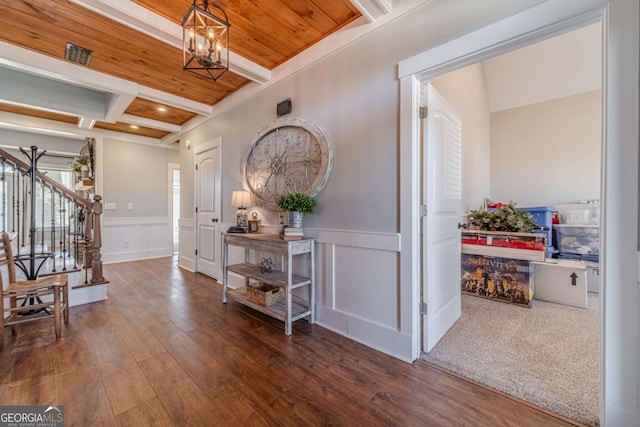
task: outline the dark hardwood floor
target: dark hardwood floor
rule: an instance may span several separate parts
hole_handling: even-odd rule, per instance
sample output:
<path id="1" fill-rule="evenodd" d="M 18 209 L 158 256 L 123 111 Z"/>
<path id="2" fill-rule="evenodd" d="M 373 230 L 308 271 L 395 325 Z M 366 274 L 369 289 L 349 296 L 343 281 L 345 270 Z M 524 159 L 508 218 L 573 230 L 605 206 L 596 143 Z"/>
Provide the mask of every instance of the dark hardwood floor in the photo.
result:
<path id="1" fill-rule="evenodd" d="M 0 405 L 64 404 L 66 426 L 120 425 L 125 426 L 320 426 L 569 426 L 571 422 L 452 375 L 421 361 L 407 364 L 305 321 L 295 322 L 293 336 L 284 336 L 282 323 L 233 302 L 221 304 L 221 285 L 208 277 L 179 270 L 171 258 L 158 259 L 106 265 L 104 274 L 110 281 L 107 301 L 71 308 L 70 323 L 63 327 L 63 338 L 55 343 L 52 322 L 45 321 L 19 325 L 17 338 L 7 334 L 5 350 L 0 356 Z"/>

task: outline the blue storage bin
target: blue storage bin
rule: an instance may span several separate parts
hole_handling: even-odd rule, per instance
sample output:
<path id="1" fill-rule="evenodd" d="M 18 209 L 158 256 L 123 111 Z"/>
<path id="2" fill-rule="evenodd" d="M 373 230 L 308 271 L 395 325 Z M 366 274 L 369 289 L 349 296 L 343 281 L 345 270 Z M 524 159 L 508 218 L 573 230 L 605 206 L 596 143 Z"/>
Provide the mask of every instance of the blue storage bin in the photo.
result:
<path id="1" fill-rule="evenodd" d="M 518 209 L 526 211 L 530 213 L 538 226 L 548 228 L 545 230 L 535 230 L 536 233 L 542 233 L 546 234 L 547 238 L 547 245 L 551 247 L 553 243 L 552 236 L 553 236 L 552 229 L 552 217 L 555 210 L 554 207 L 544 206 L 542 207 L 528 207 L 518 208 Z"/>
<path id="2" fill-rule="evenodd" d="M 526 211 L 530 213 L 538 226 L 548 228 L 545 230 L 534 230 L 535 233 L 547 234 L 546 235 L 548 250 L 548 254 L 554 254 L 558 252 L 553 246 L 553 236 L 552 221 L 553 213 L 556 211 L 553 207 L 547 206 L 541 207 L 531 207 L 517 208 L 517 209 Z M 497 208 L 489 208 L 486 210 L 490 212 L 498 210 Z"/>

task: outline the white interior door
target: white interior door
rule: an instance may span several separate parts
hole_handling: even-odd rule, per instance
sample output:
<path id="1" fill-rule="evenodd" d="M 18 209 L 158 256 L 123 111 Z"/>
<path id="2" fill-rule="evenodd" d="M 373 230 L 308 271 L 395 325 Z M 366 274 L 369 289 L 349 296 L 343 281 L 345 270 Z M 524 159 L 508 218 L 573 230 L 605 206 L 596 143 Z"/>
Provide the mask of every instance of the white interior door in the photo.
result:
<path id="1" fill-rule="evenodd" d="M 219 261 L 220 231 L 221 182 L 220 157 L 221 148 L 219 143 L 206 144 L 206 150 L 195 154 L 196 212 L 196 270 L 201 273 L 217 279 L 220 271 Z"/>
<path id="2" fill-rule="evenodd" d="M 422 226 L 422 286 L 423 300 L 426 304 L 426 315 L 423 315 L 423 351 L 429 352 L 461 315 L 461 290 L 460 283 L 461 255 L 460 232 L 458 226 L 461 216 L 462 170 L 462 123 L 459 115 L 451 106 L 430 84 L 425 84 L 426 94 L 427 118 L 422 120 L 423 153 L 422 166 L 422 203 L 427 207 L 423 209 Z"/>

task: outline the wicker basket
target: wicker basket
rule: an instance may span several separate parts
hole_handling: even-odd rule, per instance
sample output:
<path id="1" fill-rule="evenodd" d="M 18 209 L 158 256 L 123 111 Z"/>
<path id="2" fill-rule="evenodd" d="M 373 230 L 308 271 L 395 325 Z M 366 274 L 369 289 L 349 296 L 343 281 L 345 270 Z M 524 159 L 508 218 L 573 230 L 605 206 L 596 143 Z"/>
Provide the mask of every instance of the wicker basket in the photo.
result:
<path id="1" fill-rule="evenodd" d="M 254 283 L 249 283 L 246 290 L 246 299 L 254 303 L 264 306 L 270 306 L 276 303 L 284 300 L 284 289 L 280 287 L 266 283 L 260 282 L 256 282 Z"/>

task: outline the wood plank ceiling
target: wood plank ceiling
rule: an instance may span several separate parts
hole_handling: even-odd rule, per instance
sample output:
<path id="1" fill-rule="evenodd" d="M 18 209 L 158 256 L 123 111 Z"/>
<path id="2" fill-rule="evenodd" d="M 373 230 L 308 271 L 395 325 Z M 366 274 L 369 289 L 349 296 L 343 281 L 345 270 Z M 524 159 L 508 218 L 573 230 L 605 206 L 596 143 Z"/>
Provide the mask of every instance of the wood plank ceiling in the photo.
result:
<path id="1" fill-rule="evenodd" d="M 66 44 L 70 42 L 93 51 L 89 69 L 137 83 L 143 86 L 207 105 L 214 105 L 250 81 L 230 71 L 226 73 L 215 83 L 182 70 L 182 53 L 180 49 L 67 0 L 0 0 L 0 40 L 53 58 L 64 59 Z M 218 4 L 225 10 L 231 23 L 230 46 L 232 51 L 270 70 L 289 59 L 361 16 L 360 12 L 347 0 L 219 0 Z M 124 114 L 181 126 L 196 114 L 170 105 L 161 105 L 151 100 L 136 97 Z M 132 0 L 137 4 L 179 25 L 184 14 L 193 2 L 189 0 Z M 167 131 L 140 126 L 136 129 L 123 122 L 112 123 L 98 122 L 95 127 L 162 139 Z M 0 102 L 0 110 L 70 123 L 69 116 L 44 113 L 27 106 L 15 107 Z M 159 111 L 157 107 L 162 107 L 167 111 Z"/>

